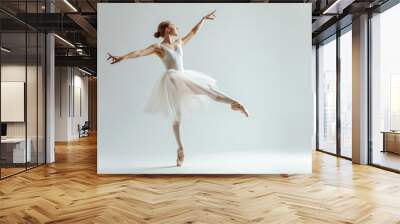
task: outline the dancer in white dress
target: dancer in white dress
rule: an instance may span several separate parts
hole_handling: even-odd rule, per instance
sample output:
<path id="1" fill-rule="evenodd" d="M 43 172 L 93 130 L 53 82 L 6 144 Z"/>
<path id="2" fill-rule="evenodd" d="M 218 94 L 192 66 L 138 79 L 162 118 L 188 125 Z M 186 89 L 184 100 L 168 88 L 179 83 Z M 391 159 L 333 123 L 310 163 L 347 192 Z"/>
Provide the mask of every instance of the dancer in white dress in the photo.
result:
<path id="1" fill-rule="evenodd" d="M 244 106 L 236 100 L 218 90 L 214 79 L 202 73 L 191 70 L 184 70 L 183 65 L 183 54 L 182 45 L 186 44 L 199 30 L 205 21 L 215 19 L 215 10 L 203 17 L 192 29 L 188 34 L 173 41 L 172 38 L 178 36 L 178 29 L 174 24 L 169 21 L 164 21 L 159 24 L 157 31 L 154 35 L 157 38 L 162 37 L 165 39 L 159 44 L 154 44 L 142 50 L 133 51 L 121 56 L 117 56 L 109 54 L 108 60 L 112 59 L 111 64 L 114 64 L 128 58 L 134 58 L 154 54 L 158 55 L 162 60 L 167 70 L 161 79 L 158 85 L 154 89 L 146 109 L 149 112 L 153 112 L 162 113 L 173 118 L 173 130 L 179 147 L 177 153 L 177 166 L 181 166 L 184 158 L 183 145 L 180 135 L 181 114 L 189 113 L 206 104 L 209 97 L 218 102 L 230 104 L 232 110 L 236 110 L 242 112 L 248 117 L 249 115 Z"/>

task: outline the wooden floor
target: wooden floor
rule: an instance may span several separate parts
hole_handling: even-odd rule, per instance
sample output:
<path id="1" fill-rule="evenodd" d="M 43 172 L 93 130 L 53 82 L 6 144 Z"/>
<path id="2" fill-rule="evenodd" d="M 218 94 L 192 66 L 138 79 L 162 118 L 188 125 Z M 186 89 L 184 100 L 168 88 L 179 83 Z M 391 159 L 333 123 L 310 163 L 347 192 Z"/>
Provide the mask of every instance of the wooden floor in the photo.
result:
<path id="1" fill-rule="evenodd" d="M 100 176 L 96 174 L 96 138 L 90 137 L 80 141 L 57 145 L 56 155 L 57 163 L 40 167 L 0 181 L 0 223 L 165 223 L 328 223 L 368 223 L 379 224 L 400 223 L 400 175 L 368 166 L 353 165 L 348 161 L 318 152 L 313 153 L 314 162 L 312 175 L 306 175 L 216 176 L 146 176 L 118 175 Z"/>
<path id="2" fill-rule="evenodd" d="M 396 170 L 400 170 L 400 155 L 398 154 L 393 153 L 389 152 L 382 152 L 379 150 L 375 150 L 373 156 L 373 163 L 379 165 L 386 167 L 388 167 Z"/>
<path id="3" fill-rule="evenodd" d="M 1 176 L 2 178 L 5 177 L 21 172 L 25 171 L 26 169 L 25 167 L 21 168 L 17 167 L 19 168 L 1 168 Z"/>

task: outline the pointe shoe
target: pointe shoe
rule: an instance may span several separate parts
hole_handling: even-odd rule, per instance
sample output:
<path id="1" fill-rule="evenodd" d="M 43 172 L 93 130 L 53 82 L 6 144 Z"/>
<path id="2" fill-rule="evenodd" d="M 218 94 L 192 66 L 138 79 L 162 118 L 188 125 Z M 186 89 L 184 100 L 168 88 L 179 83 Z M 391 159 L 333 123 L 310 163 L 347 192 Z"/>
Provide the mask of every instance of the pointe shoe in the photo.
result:
<path id="1" fill-rule="evenodd" d="M 233 102 L 231 105 L 231 109 L 234 110 L 238 110 L 242 113 L 247 117 L 249 117 L 249 114 L 245 107 L 241 104 L 237 102 Z"/>
<path id="2" fill-rule="evenodd" d="M 182 166 L 184 159 L 184 155 L 183 148 L 179 148 L 177 152 L 177 165 L 178 167 Z"/>

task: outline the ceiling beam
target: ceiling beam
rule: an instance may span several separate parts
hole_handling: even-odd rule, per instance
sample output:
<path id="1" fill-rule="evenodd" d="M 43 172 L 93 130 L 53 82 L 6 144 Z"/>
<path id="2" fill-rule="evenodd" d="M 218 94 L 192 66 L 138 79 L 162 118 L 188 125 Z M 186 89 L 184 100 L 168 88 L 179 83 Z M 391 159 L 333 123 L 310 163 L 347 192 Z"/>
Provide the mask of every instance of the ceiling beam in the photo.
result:
<path id="1" fill-rule="evenodd" d="M 55 65 L 58 66 L 76 66 L 87 67 L 91 69 L 92 70 L 96 71 L 97 63 L 97 61 L 95 57 L 89 56 L 55 56 Z"/>
<path id="2" fill-rule="evenodd" d="M 90 41 L 91 46 L 96 46 L 97 36 L 97 32 L 96 28 L 91 25 L 86 18 L 79 14 L 75 14 L 68 14 L 68 17 L 72 20 L 78 25 L 82 28 L 82 30 L 91 38 L 87 38 L 87 41 Z"/>

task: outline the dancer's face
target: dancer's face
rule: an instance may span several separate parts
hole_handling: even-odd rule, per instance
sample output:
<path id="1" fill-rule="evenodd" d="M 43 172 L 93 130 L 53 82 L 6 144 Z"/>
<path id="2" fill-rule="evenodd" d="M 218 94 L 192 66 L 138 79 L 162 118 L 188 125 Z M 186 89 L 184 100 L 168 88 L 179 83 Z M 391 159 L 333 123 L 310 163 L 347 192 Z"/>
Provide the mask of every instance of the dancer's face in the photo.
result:
<path id="1" fill-rule="evenodd" d="M 175 26 L 177 25 L 171 23 L 167 28 L 167 31 L 169 35 L 173 36 L 177 36 L 179 32 L 178 33 L 179 29 Z"/>

